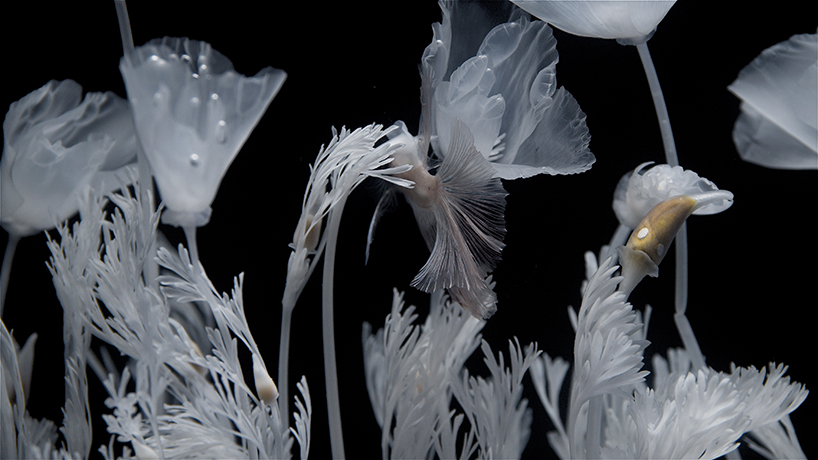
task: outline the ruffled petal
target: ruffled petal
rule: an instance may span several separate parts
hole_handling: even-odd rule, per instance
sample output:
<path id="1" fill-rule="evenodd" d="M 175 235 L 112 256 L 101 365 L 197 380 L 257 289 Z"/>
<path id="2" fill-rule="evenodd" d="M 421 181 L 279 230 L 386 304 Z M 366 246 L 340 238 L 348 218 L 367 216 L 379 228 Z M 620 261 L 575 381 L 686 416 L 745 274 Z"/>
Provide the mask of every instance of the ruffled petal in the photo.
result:
<path id="1" fill-rule="evenodd" d="M 783 169 L 818 169 L 818 56 L 818 34 L 804 34 L 795 36 L 764 51 L 751 63 L 740 72 L 738 78 L 727 88 L 742 100 L 742 113 L 736 123 L 732 137 L 743 160 L 769 167 Z"/>

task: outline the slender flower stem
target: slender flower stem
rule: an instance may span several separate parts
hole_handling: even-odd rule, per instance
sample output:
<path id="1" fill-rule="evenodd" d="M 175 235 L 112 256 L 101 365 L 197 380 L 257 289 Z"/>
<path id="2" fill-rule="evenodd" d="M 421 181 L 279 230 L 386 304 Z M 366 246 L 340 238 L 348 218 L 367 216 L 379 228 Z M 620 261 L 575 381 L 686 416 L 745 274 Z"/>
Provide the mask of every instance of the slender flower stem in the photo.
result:
<path id="1" fill-rule="evenodd" d="M 686 223 L 683 223 L 677 233 L 675 241 L 676 245 L 675 253 L 676 255 L 676 272 L 675 295 L 674 304 L 675 302 L 675 310 L 677 314 L 684 315 L 686 311 L 688 295 L 688 255 L 687 240 Z"/>
<path id="2" fill-rule="evenodd" d="M 193 225 L 184 225 L 183 228 L 187 241 L 191 264 L 194 268 L 196 270 L 200 272 L 200 267 L 197 243 L 196 236 L 196 227 Z"/>
<path id="3" fill-rule="evenodd" d="M 679 164 L 667 108 L 655 68 L 646 43 L 635 45 L 639 53 L 640 58 L 644 68 L 654 103 L 658 118 L 664 146 L 667 163 L 672 166 L 678 166 Z"/>
<path id="4" fill-rule="evenodd" d="M 133 39 L 132 36 L 127 8 L 125 0 L 114 0 L 118 19 L 122 43 L 123 45 L 124 56 L 129 59 L 134 49 Z"/>
<path id="5" fill-rule="evenodd" d="M 586 441 L 585 458 L 592 459 L 597 459 L 601 458 L 601 435 L 603 404 L 603 395 L 598 395 L 590 399 L 589 403 L 587 425 Z"/>
<path id="6" fill-rule="evenodd" d="M 704 367 L 704 358 L 696 340 L 689 322 L 685 315 L 688 291 L 688 256 L 686 224 L 683 224 L 676 237 L 676 262 L 675 307 L 676 313 L 674 317 L 682 340 L 696 368 Z M 664 146 L 667 164 L 674 166 L 679 166 L 677 153 L 666 105 L 655 68 L 646 43 L 636 45 L 646 74 L 656 110 Z"/>
<path id="7" fill-rule="evenodd" d="M 704 369 L 706 366 L 703 354 L 696 340 L 691 326 L 685 314 L 683 313 L 676 313 L 674 316 L 675 323 L 682 339 L 683 344 L 689 355 L 694 371 L 698 369 Z"/>
<path id="8" fill-rule="evenodd" d="M 278 372 L 279 406 L 281 414 L 281 420 L 286 421 L 289 427 L 288 371 L 288 361 L 291 323 L 294 304 L 290 305 L 283 305 L 278 364 Z"/>
<path id="9" fill-rule="evenodd" d="M 324 257 L 323 285 L 322 298 L 322 318 L 324 362 L 327 399 L 332 457 L 336 459 L 345 458 L 343 442 L 338 385 L 334 332 L 333 300 L 334 282 L 334 268 L 338 231 L 346 197 L 339 198 L 339 200 L 330 213 L 326 231 L 327 242 Z"/>
<path id="10" fill-rule="evenodd" d="M 6 295 L 9 283 L 10 276 L 10 272 L 15 251 L 20 238 L 17 234 L 9 233 L 9 237 L 3 259 L 2 266 L 0 269 L 0 318 L 2 318 L 5 302 Z"/>

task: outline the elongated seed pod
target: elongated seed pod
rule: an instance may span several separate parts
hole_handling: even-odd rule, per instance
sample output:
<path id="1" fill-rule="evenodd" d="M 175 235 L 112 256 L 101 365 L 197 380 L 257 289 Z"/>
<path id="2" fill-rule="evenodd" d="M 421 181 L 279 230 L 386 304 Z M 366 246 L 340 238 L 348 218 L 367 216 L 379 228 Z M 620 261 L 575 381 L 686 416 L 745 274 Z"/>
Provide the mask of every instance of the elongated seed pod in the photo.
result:
<path id="1" fill-rule="evenodd" d="M 629 294 L 645 275 L 658 276 L 658 266 L 665 256 L 670 245 L 684 222 L 696 208 L 699 203 L 696 199 L 686 195 L 680 195 L 664 201 L 655 206 L 642 220 L 633 232 L 625 245 L 618 248 L 623 279 L 618 290 Z"/>
<path id="2" fill-rule="evenodd" d="M 668 248 L 682 225 L 694 210 L 697 201 L 689 196 L 681 195 L 664 201 L 655 206 L 643 219 L 631 235 L 626 246 L 632 249 L 645 252 L 657 266 L 663 260 Z"/>

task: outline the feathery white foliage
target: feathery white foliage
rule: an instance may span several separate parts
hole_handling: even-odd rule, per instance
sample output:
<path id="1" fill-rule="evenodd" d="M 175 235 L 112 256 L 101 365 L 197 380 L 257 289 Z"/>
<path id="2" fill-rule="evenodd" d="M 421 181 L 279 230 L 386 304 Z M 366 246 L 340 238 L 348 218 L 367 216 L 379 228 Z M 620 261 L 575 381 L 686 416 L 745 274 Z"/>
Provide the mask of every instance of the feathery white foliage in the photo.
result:
<path id="1" fill-rule="evenodd" d="M 546 352 L 532 362 L 530 375 L 539 398 L 556 429 L 546 434 L 549 443 L 559 458 L 569 458 L 568 438 L 559 409 L 559 395 L 565 378 L 570 367 L 570 363 L 559 357 L 551 358 Z"/>
<path id="2" fill-rule="evenodd" d="M 805 459 L 807 458 L 801 447 L 792 424 L 788 415 L 784 415 L 778 422 L 770 423 L 754 430 L 750 434 L 749 444 L 751 448 L 768 459 L 778 459 L 782 458 L 793 459 Z"/>
<path id="3" fill-rule="evenodd" d="M 461 378 L 453 384 L 452 390 L 476 433 L 476 439 L 479 447 L 478 458 L 488 459 L 492 458 L 507 459 L 520 458 L 529 438 L 532 415 L 531 410 L 527 408 L 527 401 L 522 398 L 522 380 L 525 374 L 539 353 L 535 344 L 528 345 L 524 354 L 517 340 L 509 342 L 509 368 L 505 368 L 503 354 L 496 360 L 490 347 L 486 341 L 482 341 L 481 348 L 484 355 L 484 360 L 491 374 L 490 378 L 470 377 L 465 369 Z"/>
<path id="4" fill-rule="evenodd" d="M 417 318 L 412 307 L 404 308 L 402 295 L 395 291 L 391 313 L 386 318 L 384 328 L 373 335 L 370 324 L 364 324 L 364 360 L 368 389 L 375 416 L 382 429 L 382 453 L 384 458 L 421 458 L 436 454 L 442 458 L 468 458 L 476 451 L 480 458 L 519 458 L 528 439 L 531 415 L 522 399 L 522 378 L 538 353 L 532 344 L 524 354 L 517 343 L 510 343 L 510 369 L 505 368 L 502 353 L 498 362 L 485 340 L 482 347 L 491 378 L 470 377 L 464 368 L 466 359 L 476 350 L 480 339 L 479 332 L 485 323 L 477 320 L 437 291 L 433 296 L 431 311 L 422 327 L 411 324 Z M 458 414 L 451 407 L 453 394 L 465 412 Z M 460 443 L 458 439 L 467 419 L 469 423 Z"/>
<path id="5" fill-rule="evenodd" d="M 435 294 L 430 313 L 422 326 L 412 324 L 417 317 L 412 306 L 404 309 L 402 294 L 395 289 L 391 313 L 386 317 L 384 328 L 373 335 L 371 326 L 365 322 L 363 331 L 365 371 L 368 391 L 376 419 L 382 428 L 382 453 L 384 458 L 425 458 L 435 447 L 455 453 L 456 430 L 444 443 L 438 438 L 437 429 L 438 420 L 450 420 L 451 380 L 463 366 L 466 360 L 477 347 L 480 331 L 485 323 L 474 318 L 459 306 L 450 302 L 439 292 Z"/>
<path id="6" fill-rule="evenodd" d="M 87 328 L 133 360 L 120 376 L 112 370 L 103 381 L 111 396 L 106 403 L 114 412 L 104 416 L 109 430 L 119 442 L 131 443 L 137 455 L 157 455 L 165 458 L 184 457 L 228 458 L 289 457 L 293 439 L 287 426 L 281 421 L 278 403 L 271 407 L 259 400 L 244 378 L 238 356 L 238 339 L 254 354 L 259 353 L 246 320 L 241 293 L 242 276 L 236 278 L 232 295 L 217 293 L 200 266 L 194 267 L 185 249 L 181 246 L 177 255 L 161 247 L 156 260 L 168 272 L 158 278 L 161 292 L 143 282 L 142 271 L 151 254 L 159 212 L 150 212 L 154 204 L 144 207 L 140 201 L 140 183 L 134 191 L 108 195 L 115 208 L 108 216 L 102 212 L 107 201 L 93 195 L 85 201 L 81 221 L 69 232 L 67 226 L 59 227 L 60 243 L 50 241 L 52 255 L 51 268 L 60 297 L 66 309 L 77 308 Z M 186 326 L 203 328 L 206 321 L 190 319 L 196 311 L 181 307 L 190 302 L 200 302 L 210 311 L 215 327 L 193 332 L 195 336 L 207 336 L 206 353 L 194 342 L 172 310 L 181 311 Z M 307 406 L 298 400 L 296 440 L 308 443 L 311 408 L 306 385 L 298 385 Z M 89 242 L 99 241 L 102 234 L 101 247 L 88 246 Z M 302 445 L 302 459 L 308 452 L 308 445 Z"/>
<path id="7" fill-rule="evenodd" d="M 642 354 L 648 342 L 639 337 L 642 325 L 636 322 L 637 317 L 636 313 L 623 295 L 615 290 L 621 278 L 611 276 L 619 267 L 613 266 L 610 258 L 602 262 L 596 274 L 589 280 L 578 316 L 578 329 L 574 349 L 574 368 L 578 369 L 574 374 L 572 382 L 572 410 L 578 410 L 583 403 L 593 397 L 605 394 L 627 395 L 632 385 L 643 380 L 648 371 L 641 371 L 643 358 Z"/>
<path id="8" fill-rule="evenodd" d="M 566 429 L 562 424 L 558 406 L 558 395 L 568 367 L 563 361 L 546 356 L 533 364 L 532 379 L 540 398 L 556 428 L 547 438 L 560 459 L 593 456 L 606 458 L 715 458 L 734 450 L 740 437 L 745 433 L 779 421 L 802 403 L 808 393 L 801 384 L 792 383 L 784 376 L 785 366 L 770 365 L 769 369 L 733 368 L 728 375 L 709 368 L 695 370 L 686 350 L 670 349 L 667 360 L 658 355 L 653 358 L 654 375 L 651 389 L 643 381 L 647 371 L 641 371 L 644 350 L 647 345 L 647 327 L 642 325 L 642 316 L 631 308 L 620 291 L 615 290 L 620 278 L 611 276 L 617 269 L 609 257 L 597 267 L 594 254 L 585 254 L 588 268 L 598 268 L 585 285 L 582 305 L 577 316 L 574 368 Z M 781 451 L 796 452 L 797 439 L 780 429 L 771 428 L 760 433 Z M 646 322 L 650 315 L 649 306 L 645 314 Z"/>
<path id="9" fill-rule="evenodd" d="M 375 147 L 375 143 L 392 132 L 394 128 L 383 130 L 381 125 L 372 124 L 351 132 L 344 127 L 339 134 L 333 127 L 333 137 L 329 144 L 321 149 L 315 162 L 311 167 L 311 173 L 302 204 L 302 213 L 296 228 L 291 246 L 293 250 L 288 261 L 288 271 L 283 300 L 285 307 L 294 305 L 308 279 L 313 269 L 312 263 L 321 253 L 325 245 L 325 235 L 321 235 L 321 226 L 333 208 L 367 177 L 376 177 L 401 187 L 411 188 L 414 183 L 396 176 L 411 169 L 410 164 L 397 167 L 385 167 L 393 161 L 391 156 L 401 144 L 385 143 Z"/>
<path id="10" fill-rule="evenodd" d="M 630 412 L 634 430 L 633 435 L 634 458 L 716 458 L 729 452 L 737 447 L 737 442 L 744 433 L 778 421 L 801 404 L 809 392 L 799 383 L 790 383 L 789 378 L 783 376 L 786 366 L 770 364 L 769 369 L 735 368 L 728 374 L 709 369 L 700 369 L 697 373 L 672 374 L 665 387 L 636 392 Z"/>
<path id="11" fill-rule="evenodd" d="M 88 454 L 69 450 L 73 445 L 57 447 L 58 434 L 56 425 L 48 419 L 37 420 L 31 417 L 26 408 L 27 389 L 24 382 L 26 369 L 31 363 L 25 363 L 28 345 L 33 342 L 29 340 L 21 350 L 7 329 L 4 322 L 0 319 L 0 458 L 38 458 L 71 459 L 82 457 Z M 67 372 L 76 370 L 73 363 L 67 363 Z M 66 417 L 66 423 L 83 422 Z M 82 432 L 83 428 L 78 424 L 75 430 Z"/>

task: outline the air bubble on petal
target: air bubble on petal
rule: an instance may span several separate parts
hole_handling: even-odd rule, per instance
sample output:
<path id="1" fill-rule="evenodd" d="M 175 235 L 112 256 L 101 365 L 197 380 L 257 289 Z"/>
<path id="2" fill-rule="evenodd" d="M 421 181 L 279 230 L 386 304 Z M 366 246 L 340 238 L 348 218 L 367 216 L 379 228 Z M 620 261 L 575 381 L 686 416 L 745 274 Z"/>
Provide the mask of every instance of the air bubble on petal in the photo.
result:
<path id="1" fill-rule="evenodd" d="M 189 62 L 191 61 L 191 57 L 187 54 L 183 54 L 181 57 L 181 60 L 184 62 Z"/>
<path id="2" fill-rule="evenodd" d="M 196 73 L 192 73 L 192 78 L 197 79 L 199 78 L 199 75 Z"/>
<path id="3" fill-rule="evenodd" d="M 200 163 L 200 158 L 198 154 L 194 153 L 193 152 L 190 156 L 190 164 L 195 167 L 199 165 Z"/>
<path id="4" fill-rule="evenodd" d="M 190 102 L 191 106 L 195 107 L 199 107 L 201 102 L 199 98 L 194 96 L 194 97 L 191 98 Z"/>
<path id="5" fill-rule="evenodd" d="M 163 96 L 163 94 L 161 92 L 157 92 L 153 95 L 153 99 L 152 101 L 154 106 L 160 106 L 158 105 L 162 102 Z"/>
<path id="6" fill-rule="evenodd" d="M 225 143 L 227 139 L 227 125 L 225 120 L 219 120 L 215 129 L 215 138 L 217 142 L 221 143 Z"/>
<path id="7" fill-rule="evenodd" d="M 150 60 L 156 62 L 160 60 L 159 56 L 158 56 L 154 54 L 149 57 Z"/>
<path id="8" fill-rule="evenodd" d="M 214 100 L 214 101 L 219 99 L 219 95 L 216 93 L 212 93 L 211 95 L 211 99 Z"/>

